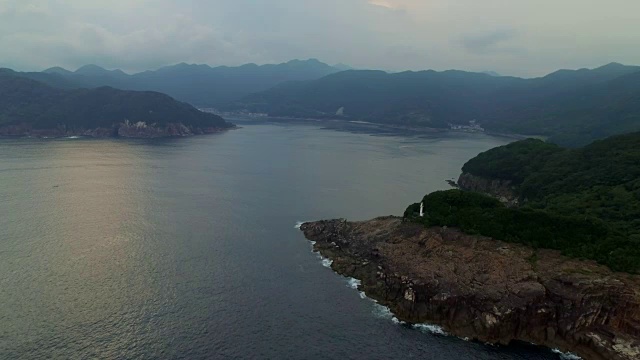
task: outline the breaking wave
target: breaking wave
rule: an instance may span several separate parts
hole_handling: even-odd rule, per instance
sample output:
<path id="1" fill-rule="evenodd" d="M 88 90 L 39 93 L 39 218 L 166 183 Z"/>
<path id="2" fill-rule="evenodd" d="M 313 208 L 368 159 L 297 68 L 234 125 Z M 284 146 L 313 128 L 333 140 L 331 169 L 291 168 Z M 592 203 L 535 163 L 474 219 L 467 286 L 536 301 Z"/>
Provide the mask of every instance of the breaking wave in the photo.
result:
<path id="1" fill-rule="evenodd" d="M 353 289 L 359 289 L 357 288 L 361 285 L 361 281 L 357 279 L 353 278 L 349 278 L 348 283 L 349 287 L 350 287 Z"/>
<path id="2" fill-rule="evenodd" d="M 552 349 L 552 353 L 553 352 L 559 355 L 562 360 L 582 360 L 582 358 L 575 354 L 568 352 L 564 353 L 558 349 Z"/>
<path id="3" fill-rule="evenodd" d="M 440 326 L 427 324 L 415 324 L 411 327 L 422 332 L 427 333 L 446 336 L 448 335 Z"/>
<path id="4" fill-rule="evenodd" d="M 387 307 L 379 304 L 374 300 L 373 300 L 375 304 L 374 305 L 373 311 L 372 311 L 375 316 L 379 318 L 387 319 L 391 320 L 394 316 L 390 309 Z"/>
<path id="5" fill-rule="evenodd" d="M 377 300 L 367 297 L 364 291 L 360 291 L 359 288 L 363 281 L 351 277 L 347 279 L 347 286 L 355 290 L 357 290 L 361 299 L 365 299 L 373 303 L 372 313 L 375 317 L 386 320 L 389 320 L 395 324 L 408 327 L 426 334 L 438 336 L 450 336 L 441 326 L 429 324 L 424 323 L 420 324 L 408 324 L 405 322 L 400 320 L 394 315 L 389 307 L 379 304 Z M 558 355 L 561 360 L 584 360 L 576 354 L 569 352 L 563 352 L 558 349 L 552 349 L 552 352 Z M 323 257 L 319 252 L 315 252 L 324 267 L 331 269 L 331 265 L 333 264 L 333 260 Z M 297 221 L 294 229 L 300 229 L 305 222 Z M 457 337 L 464 341 L 471 341 L 471 339 L 467 337 Z M 313 251 L 313 247 L 317 241 L 309 241 Z M 494 346 L 494 344 L 488 343 L 485 345 Z"/>

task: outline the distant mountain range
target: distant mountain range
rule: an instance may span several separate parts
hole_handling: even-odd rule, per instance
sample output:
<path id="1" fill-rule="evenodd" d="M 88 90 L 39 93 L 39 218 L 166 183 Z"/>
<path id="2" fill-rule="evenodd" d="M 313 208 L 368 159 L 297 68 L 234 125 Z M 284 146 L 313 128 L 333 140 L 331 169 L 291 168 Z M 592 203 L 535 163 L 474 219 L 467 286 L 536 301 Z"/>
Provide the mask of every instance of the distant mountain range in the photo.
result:
<path id="1" fill-rule="evenodd" d="M 130 75 L 120 70 L 108 70 L 95 65 L 86 65 L 73 72 L 59 67 L 50 68 L 41 73 L 30 73 L 29 77 L 62 88 L 84 87 L 91 88 L 106 86 L 127 90 L 154 91 L 165 93 L 177 99 L 199 107 L 217 107 L 242 98 L 252 93 L 267 90 L 283 82 L 317 79 L 349 68 L 346 64 L 339 64 L 333 67 L 314 59 L 308 60 L 293 60 L 286 63 L 271 65 L 248 64 L 236 67 L 199 65 L 182 63 L 152 71 L 147 71 Z"/>
<path id="2" fill-rule="evenodd" d="M 453 124 L 467 124 L 474 120 L 488 130 L 550 137 L 551 141 L 570 146 L 579 146 L 611 135 L 640 130 L 640 67 L 612 63 L 595 69 L 561 70 L 540 78 L 528 79 L 451 70 L 442 72 L 431 71 L 407 72 L 390 74 L 382 71 L 344 71 L 315 80 L 284 83 L 266 91 L 250 95 L 237 102 L 227 105 L 224 109 L 267 113 L 274 116 L 284 116 L 314 118 L 342 118 L 348 120 L 362 120 L 395 125 L 446 128 Z"/>
<path id="3" fill-rule="evenodd" d="M 53 137 L 82 135 L 98 137 L 120 136 L 131 137 L 148 137 L 181 136 L 215 132 L 234 126 L 217 115 L 202 112 L 187 103 L 177 101 L 166 95 L 155 92 L 124 91 L 108 87 L 103 87 L 92 89 L 61 89 L 47 85 L 46 82 L 54 82 L 60 80 L 45 73 L 28 74 L 30 76 L 43 79 L 44 83 L 24 77 L 24 73 L 19 73 L 6 69 L 0 69 L 0 135 L 27 136 L 49 136 Z"/>
<path id="4" fill-rule="evenodd" d="M 73 72 L 59 67 L 50 68 L 43 72 L 15 73 L 59 89 L 96 88 L 106 86 L 128 90 L 161 92 L 200 108 L 215 108 L 223 111 L 265 113 L 273 116 L 357 120 L 408 127 L 446 128 L 474 124 L 491 132 L 514 133 L 547 137 L 553 142 L 567 146 L 582 146 L 594 140 L 617 134 L 640 130 L 640 67 L 613 63 L 594 69 L 560 70 L 543 77 L 528 79 L 500 75 L 494 72 L 477 73 L 452 70 L 440 72 L 429 71 L 390 73 L 372 70 L 354 70 L 344 63 L 331 66 L 314 59 L 292 61 L 275 65 L 260 65 L 251 64 L 235 67 L 180 64 L 130 75 L 120 70 L 107 70 L 95 65 L 86 65 Z"/>

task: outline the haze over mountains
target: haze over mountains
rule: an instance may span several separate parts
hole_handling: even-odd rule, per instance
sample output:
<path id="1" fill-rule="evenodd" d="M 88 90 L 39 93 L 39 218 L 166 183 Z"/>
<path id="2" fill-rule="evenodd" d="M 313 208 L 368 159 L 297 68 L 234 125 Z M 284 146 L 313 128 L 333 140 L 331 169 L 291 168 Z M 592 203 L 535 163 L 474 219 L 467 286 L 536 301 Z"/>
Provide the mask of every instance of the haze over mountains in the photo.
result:
<path id="1" fill-rule="evenodd" d="M 179 100 L 188 102 L 199 107 L 217 107 L 256 92 L 263 91 L 283 82 L 316 79 L 346 69 L 346 65 L 340 64 L 335 67 L 330 66 L 315 59 L 305 60 L 293 60 L 286 63 L 262 65 L 248 64 L 237 67 L 198 65 L 182 63 L 176 65 L 164 67 L 154 71 L 147 71 L 135 74 L 129 75 L 120 70 L 107 70 L 95 65 L 86 65 L 73 72 L 59 67 L 55 67 L 45 70 L 44 73 L 56 75 L 78 87 L 90 87 L 108 86 L 128 90 L 151 90 L 165 93 Z"/>
<path id="2" fill-rule="evenodd" d="M 333 74 L 317 80 L 282 84 L 265 92 L 250 95 L 227 108 L 234 109 L 247 109 L 253 112 L 262 112 L 277 116 L 316 118 L 340 118 L 406 126 L 420 126 L 446 128 L 453 124 L 466 124 L 475 120 L 488 130 L 533 135 L 550 136 L 551 140 L 564 145 L 579 146 L 599 138 L 640 129 L 640 67 L 612 63 L 595 69 L 561 70 L 540 78 L 526 79 L 453 70 L 441 72 L 432 71 L 406 72 L 391 74 L 380 71 L 349 71 Z"/>
<path id="3" fill-rule="evenodd" d="M 617 134 L 640 130 L 640 67 L 613 63 L 593 69 L 560 70 L 543 77 L 528 79 L 500 75 L 490 72 L 478 73 L 453 70 L 438 72 L 432 70 L 413 72 L 390 73 L 374 70 L 351 70 L 347 64 L 331 66 L 314 59 L 271 65 L 248 64 L 236 67 L 180 64 L 130 75 L 120 70 L 107 70 L 95 65 L 86 65 L 73 72 L 56 66 L 42 72 L 14 73 L 57 88 L 66 89 L 108 87 L 129 90 L 161 92 L 199 108 L 214 108 L 228 112 L 261 113 L 281 117 L 355 120 L 407 127 L 425 127 L 446 129 L 453 125 L 467 125 L 472 121 L 489 131 L 544 136 L 561 145 L 580 146 L 597 139 Z"/>

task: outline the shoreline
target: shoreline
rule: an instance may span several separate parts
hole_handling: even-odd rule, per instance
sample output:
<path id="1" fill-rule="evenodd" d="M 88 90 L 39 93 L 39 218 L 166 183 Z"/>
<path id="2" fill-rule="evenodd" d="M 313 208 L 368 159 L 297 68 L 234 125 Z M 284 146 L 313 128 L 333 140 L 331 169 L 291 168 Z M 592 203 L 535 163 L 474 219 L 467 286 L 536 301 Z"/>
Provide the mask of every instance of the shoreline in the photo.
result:
<path id="1" fill-rule="evenodd" d="M 10 127 L 0 128 L 0 139 L 116 139 L 120 138 L 127 139 L 161 139 L 180 138 L 196 136 L 217 134 L 242 128 L 236 125 L 224 128 L 194 128 L 185 126 L 181 124 L 172 124 L 164 128 L 151 127 L 137 128 L 133 128 L 115 127 L 111 129 L 105 128 L 83 129 L 70 131 L 57 129 L 28 129 L 21 131 L 14 131 L 19 129 L 15 129 Z"/>
<path id="2" fill-rule="evenodd" d="M 528 135 L 512 133 L 506 133 L 490 131 L 474 131 L 456 130 L 448 128 L 415 127 L 353 120 L 329 118 L 324 119 L 285 117 L 270 117 L 268 116 L 254 117 L 238 115 L 226 115 L 231 121 L 245 121 L 255 123 L 267 122 L 284 123 L 298 123 L 334 125 L 341 126 L 336 129 L 329 127 L 328 128 L 334 130 L 339 130 L 344 127 L 350 126 L 365 129 L 376 129 L 392 133 L 401 133 L 401 135 L 417 135 L 436 134 L 440 133 L 445 134 L 457 134 L 461 133 L 468 134 L 477 134 L 520 140 L 528 138 L 542 138 L 538 135 Z"/>
<path id="3" fill-rule="evenodd" d="M 331 269 L 342 276 L 359 280 L 358 290 L 381 305 L 388 307 L 397 319 L 410 325 L 427 324 L 439 326 L 450 335 L 493 344 L 507 345 L 513 341 L 521 341 L 561 351 L 567 355 L 576 354 L 587 360 L 633 360 L 640 352 L 640 344 L 637 338 L 622 325 L 635 318 L 626 319 L 624 314 L 639 307 L 639 279 L 629 275 L 613 273 L 594 263 L 567 259 L 553 250 L 539 250 L 540 258 L 537 264 L 531 264 L 533 250 L 524 246 L 508 244 L 491 239 L 464 235 L 453 229 L 426 229 L 419 225 L 402 223 L 399 218 L 385 217 L 368 221 L 351 223 L 341 220 L 334 220 L 306 223 L 301 226 L 306 238 L 313 242 L 313 250 L 329 260 Z M 549 268 L 549 270 L 536 270 L 535 266 Z M 495 248 L 501 253 L 492 254 Z M 583 302 L 588 297 L 594 301 Z M 612 291 L 609 297 L 604 291 Z"/>

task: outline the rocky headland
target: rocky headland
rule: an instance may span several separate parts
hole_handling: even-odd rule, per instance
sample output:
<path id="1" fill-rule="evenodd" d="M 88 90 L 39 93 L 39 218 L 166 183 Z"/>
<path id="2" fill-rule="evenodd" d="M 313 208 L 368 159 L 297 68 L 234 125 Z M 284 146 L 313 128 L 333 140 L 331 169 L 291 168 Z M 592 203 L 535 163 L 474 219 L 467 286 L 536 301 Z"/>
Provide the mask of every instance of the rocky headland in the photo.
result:
<path id="1" fill-rule="evenodd" d="M 565 257 L 555 250 L 533 249 L 523 245 L 499 241 L 484 237 L 467 235 L 455 229 L 443 227 L 427 227 L 395 217 L 384 217 L 363 222 L 334 220 L 305 223 L 300 227 L 307 238 L 314 242 L 314 249 L 333 261 L 331 267 L 339 274 L 361 280 L 360 290 L 389 308 L 399 319 L 408 323 L 427 323 L 440 325 L 450 334 L 490 343 L 507 344 L 515 339 L 575 353 L 587 360 L 640 360 L 640 276 L 614 272 L 592 261 L 582 261 Z"/>

